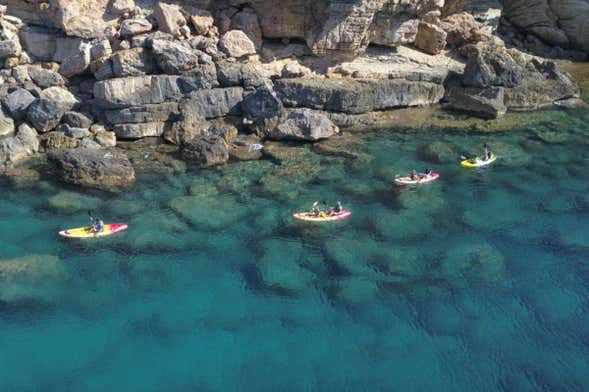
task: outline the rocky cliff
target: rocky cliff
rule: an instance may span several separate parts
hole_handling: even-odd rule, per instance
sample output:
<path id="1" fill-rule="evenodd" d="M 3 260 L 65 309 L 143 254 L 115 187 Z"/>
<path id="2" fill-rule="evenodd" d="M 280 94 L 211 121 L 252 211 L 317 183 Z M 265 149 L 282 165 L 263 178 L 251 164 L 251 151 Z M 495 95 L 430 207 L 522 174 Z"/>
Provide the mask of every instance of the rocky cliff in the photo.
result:
<path id="1" fill-rule="evenodd" d="M 0 154 L 2 167 L 10 167 L 39 152 L 69 149 L 68 153 L 50 153 L 52 168 L 73 167 L 70 162 L 84 162 L 84 181 L 74 180 L 75 175 L 57 176 L 66 181 L 101 187 L 101 178 L 107 178 L 109 186 L 134 181 L 132 167 L 115 147 L 120 142 L 154 136 L 179 147 L 182 158 L 192 164 L 206 167 L 232 159 L 259 159 L 258 145 L 267 139 L 313 141 L 331 137 L 350 125 L 355 115 L 407 107 L 439 104 L 485 118 L 495 118 L 510 110 L 532 110 L 579 96 L 574 81 L 551 62 L 509 47 L 504 42 L 525 44 L 533 37 L 552 49 L 589 53 L 586 21 L 588 0 L 553 1 L 437 0 L 223 0 L 156 1 L 152 0 L 0 0 L 0 59 L 2 63 L 0 92 Z M 90 154 L 88 148 L 104 152 Z"/>

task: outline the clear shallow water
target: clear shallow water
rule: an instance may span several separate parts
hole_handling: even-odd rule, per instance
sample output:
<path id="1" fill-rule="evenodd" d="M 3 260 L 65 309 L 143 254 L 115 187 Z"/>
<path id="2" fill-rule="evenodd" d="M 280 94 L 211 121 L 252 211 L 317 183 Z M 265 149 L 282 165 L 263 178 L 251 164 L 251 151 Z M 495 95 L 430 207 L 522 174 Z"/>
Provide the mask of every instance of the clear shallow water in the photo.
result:
<path id="1" fill-rule="evenodd" d="M 32 185 L 2 182 L 0 206 L 0 391 L 207 390 L 574 390 L 589 391 L 589 170 L 589 116 L 585 111 L 567 116 L 558 111 L 549 122 L 507 134 L 482 135 L 400 132 L 353 134 L 338 155 L 321 156 L 302 146 L 280 165 L 269 161 L 235 164 L 219 169 L 175 175 L 144 175 L 132 191 L 118 195 L 82 192 L 45 182 Z M 107 221 L 127 221 L 131 228 L 123 235 L 98 241 L 63 241 L 55 235 L 60 228 L 87 224 L 86 209 L 98 211 Z M 348 221 L 326 227 L 292 222 L 290 213 L 308 208 L 313 201 L 338 199 L 354 212 Z M 396 173 L 431 165 L 443 178 L 430 186 L 396 191 L 390 184 Z M 465 170 L 456 165 L 461 152 L 478 152 L 487 141 L 500 158 L 495 165 L 483 170 Z M 434 158 L 423 147 L 439 141 Z M 442 163 L 427 163 L 437 157 Z"/>

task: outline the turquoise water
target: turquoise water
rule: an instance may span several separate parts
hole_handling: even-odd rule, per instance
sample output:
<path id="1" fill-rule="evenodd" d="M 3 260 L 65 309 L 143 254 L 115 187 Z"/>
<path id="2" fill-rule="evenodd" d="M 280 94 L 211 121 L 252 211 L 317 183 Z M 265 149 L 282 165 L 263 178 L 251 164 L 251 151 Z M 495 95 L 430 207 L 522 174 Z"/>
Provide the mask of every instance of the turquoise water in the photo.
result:
<path id="1" fill-rule="evenodd" d="M 470 134 L 400 130 L 355 134 L 327 145 L 333 155 L 319 155 L 306 145 L 291 148 L 289 158 L 234 164 L 211 170 L 141 176 L 133 190 L 117 195 L 78 190 L 49 182 L 3 181 L 0 202 L 0 391 L 368 390 L 589 391 L 589 113 L 554 112 L 533 127 L 500 134 Z M 127 221 L 131 228 L 121 236 L 85 242 L 61 240 L 55 233 L 62 228 L 87 224 L 89 207 L 109 221 Z M 348 221 L 322 226 L 293 222 L 291 212 L 308 209 L 313 200 L 332 202 L 339 199 L 354 213 Z M 431 185 L 400 190 L 390 186 L 395 175 L 429 166 L 442 174 L 441 179 Z M 487 142 L 499 157 L 495 165 L 481 170 L 462 169 L 457 163 L 461 153 L 478 153 Z"/>

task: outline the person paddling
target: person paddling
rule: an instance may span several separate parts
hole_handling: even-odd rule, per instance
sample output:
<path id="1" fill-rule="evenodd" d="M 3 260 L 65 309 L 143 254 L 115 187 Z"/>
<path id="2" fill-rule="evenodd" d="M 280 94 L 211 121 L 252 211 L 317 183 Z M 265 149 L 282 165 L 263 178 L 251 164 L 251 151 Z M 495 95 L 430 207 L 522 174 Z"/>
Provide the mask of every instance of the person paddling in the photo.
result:
<path id="1" fill-rule="evenodd" d="M 314 202 L 310 213 L 311 215 L 311 216 L 315 217 L 319 216 L 320 213 L 320 209 L 318 207 L 319 202 Z"/>
<path id="2" fill-rule="evenodd" d="M 415 169 L 413 169 L 410 176 L 411 180 L 415 181 L 420 179 L 420 178 Z"/>
<path id="3" fill-rule="evenodd" d="M 489 148 L 487 144 L 485 144 L 484 147 L 484 161 L 487 161 L 491 159 L 492 155 L 492 153 Z"/>
<path id="4" fill-rule="evenodd" d="M 94 220 L 92 228 L 95 233 L 99 233 L 103 231 L 104 227 L 104 221 L 97 217 Z"/>

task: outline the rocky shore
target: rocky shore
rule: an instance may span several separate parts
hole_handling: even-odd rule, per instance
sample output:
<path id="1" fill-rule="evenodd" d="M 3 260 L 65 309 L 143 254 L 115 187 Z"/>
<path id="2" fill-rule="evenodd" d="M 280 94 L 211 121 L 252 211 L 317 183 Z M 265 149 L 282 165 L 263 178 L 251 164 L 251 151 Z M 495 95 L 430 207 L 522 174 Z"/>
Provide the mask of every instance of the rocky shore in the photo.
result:
<path id="1" fill-rule="evenodd" d="M 407 1 L 364 0 L 276 1 L 264 0 L 191 1 L 109 0 L 0 0 L 0 60 L 4 61 L 0 76 L 0 168 L 7 173 L 21 173 L 14 169 L 35 157 L 41 157 L 43 172 L 70 184 L 106 189 L 123 189 L 135 181 L 137 167 L 167 166 L 171 170 L 219 165 L 232 160 L 255 160 L 272 155 L 271 148 L 284 141 L 317 142 L 356 128 L 385 126 L 408 108 L 430 106 L 485 119 L 496 119 L 511 111 L 530 111 L 557 105 L 577 105 L 580 91 L 572 77 L 553 62 L 537 55 L 583 60 L 589 52 L 589 37 L 584 24 L 589 12 L 589 4 L 583 0 L 548 7 L 548 0 L 520 0 L 504 6 L 498 1 L 423 0 Z M 168 146 L 148 155 L 136 151 L 142 140 L 154 138 Z"/>

